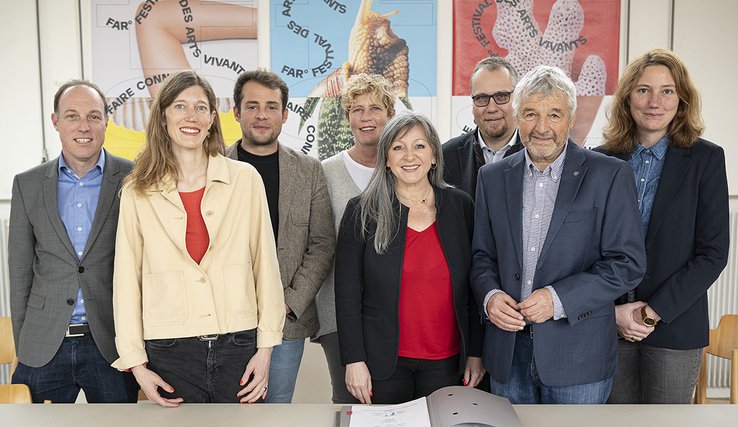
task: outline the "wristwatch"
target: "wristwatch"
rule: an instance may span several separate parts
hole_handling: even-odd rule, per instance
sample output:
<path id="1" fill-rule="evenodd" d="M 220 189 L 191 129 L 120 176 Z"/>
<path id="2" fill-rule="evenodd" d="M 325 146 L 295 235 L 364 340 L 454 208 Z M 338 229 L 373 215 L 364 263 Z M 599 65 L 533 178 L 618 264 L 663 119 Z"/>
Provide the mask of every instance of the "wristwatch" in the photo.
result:
<path id="1" fill-rule="evenodd" d="M 644 325 L 651 327 L 655 327 L 658 322 L 657 320 L 647 314 L 646 307 L 647 306 L 643 306 L 641 309 L 642 321 Z"/>

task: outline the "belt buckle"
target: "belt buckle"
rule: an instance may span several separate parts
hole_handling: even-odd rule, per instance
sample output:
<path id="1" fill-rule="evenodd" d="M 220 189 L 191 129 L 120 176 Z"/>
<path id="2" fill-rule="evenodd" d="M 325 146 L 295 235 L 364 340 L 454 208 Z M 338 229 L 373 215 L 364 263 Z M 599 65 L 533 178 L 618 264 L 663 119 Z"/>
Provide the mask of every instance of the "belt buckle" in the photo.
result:
<path id="1" fill-rule="evenodd" d="M 67 330 L 65 337 L 80 337 L 85 335 L 85 333 L 72 333 L 72 328 L 74 328 L 84 326 L 84 324 L 69 324 Z"/>
<path id="2" fill-rule="evenodd" d="M 211 334 L 207 335 L 203 335 L 196 337 L 201 341 L 214 341 L 218 340 L 219 336 L 219 334 Z"/>

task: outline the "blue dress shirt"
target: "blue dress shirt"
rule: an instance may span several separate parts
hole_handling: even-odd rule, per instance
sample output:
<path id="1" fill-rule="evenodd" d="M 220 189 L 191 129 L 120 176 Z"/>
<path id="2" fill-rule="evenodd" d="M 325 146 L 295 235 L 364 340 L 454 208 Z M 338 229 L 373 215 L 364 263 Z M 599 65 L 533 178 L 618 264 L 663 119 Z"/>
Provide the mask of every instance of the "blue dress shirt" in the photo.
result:
<path id="1" fill-rule="evenodd" d="M 102 150 L 95 166 L 82 177 L 78 177 L 75 173 L 65 162 L 63 156 L 59 156 L 58 181 L 58 211 L 67 233 L 79 261 L 82 258 L 95 215 L 102 183 L 105 160 L 104 150 Z M 74 310 L 69 324 L 75 324 L 88 323 L 84 304 L 84 297 L 79 287 Z"/>

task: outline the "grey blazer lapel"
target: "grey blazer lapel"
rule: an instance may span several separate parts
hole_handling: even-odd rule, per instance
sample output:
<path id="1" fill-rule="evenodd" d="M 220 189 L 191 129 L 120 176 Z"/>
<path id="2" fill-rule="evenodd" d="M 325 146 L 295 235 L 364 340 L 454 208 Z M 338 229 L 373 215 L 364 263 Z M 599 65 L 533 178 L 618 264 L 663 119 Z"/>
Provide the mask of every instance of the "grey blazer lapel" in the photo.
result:
<path id="1" fill-rule="evenodd" d="M 510 167 L 504 170 L 505 191 L 506 203 L 508 211 L 508 219 L 515 248 L 515 253 L 518 264 L 518 268 L 522 270 L 522 207 L 523 175 L 525 172 L 525 161 L 523 156 L 517 156 L 510 162 Z"/>
<path id="2" fill-rule="evenodd" d="M 77 256 L 71 243 L 64 225 L 59 214 L 58 205 L 58 174 L 59 158 L 58 160 L 49 163 L 46 175 L 46 179 L 42 189 L 44 202 L 47 216 L 52 227 L 72 257 L 76 260 Z"/>
<path id="3" fill-rule="evenodd" d="M 665 161 L 659 182 L 657 191 L 653 203 L 646 240 L 646 246 L 648 246 L 659 227 L 663 218 L 667 211 L 668 207 L 680 188 L 688 170 L 692 163 L 690 154 L 691 150 L 683 148 L 675 147 L 670 145 L 667 149 Z"/>
<path id="4" fill-rule="evenodd" d="M 286 230 L 289 225 L 287 222 L 289 218 L 289 210 L 296 190 L 297 162 L 296 154 L 292 151 L 279 144 L 279 196 L 278 201 L 279 205 L 278 210 L 279 231 L 279 236 L 276 236 L 279 248 L 287 247 L 288 242 L 282 242 L 281 236 L 286 235 L 280 230 Z"/>
<path id="5" fill-rule="evenodd" d="M 97 238 L 105 222 L 114 203 L 115 198 L 118 197 L 119 183 L 123 177 L 120 171 L 120 166 L 117 159 L 105 152 L 105 167 L 103 175 L 103 179 L 95 214 L 91 229 L 85 247 L 82 259 L 85 257 Z"/>
<path id="6" fill-rule="evenodd" d="M 570 140 L 567 145 L 567 151 L 552 216 L 544 244 L 539 257 L 539 264 L 544 259 L 564 220 L 567 216 L 575 199 L 583 179 L 588 168 L 584 165 L 585 159 L 582 149 Z"/>
<path id="7" fill-rule="evenodd" d="M 225 155 L 225 157 L 235 160 L 238 160 L 238 153 L 237 148 L 240 143 L 241 143 L 241 139 L 240 139 L 234 143 L 226 148 Z"/>

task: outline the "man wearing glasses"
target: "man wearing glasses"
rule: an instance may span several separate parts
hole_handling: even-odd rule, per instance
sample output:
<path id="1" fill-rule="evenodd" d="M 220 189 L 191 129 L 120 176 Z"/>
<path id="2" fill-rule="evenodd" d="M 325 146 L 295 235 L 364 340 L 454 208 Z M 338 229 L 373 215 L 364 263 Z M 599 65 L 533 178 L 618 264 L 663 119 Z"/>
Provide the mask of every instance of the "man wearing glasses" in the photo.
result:
<path id="1" fill-rule="evenodd" d="M 522 146 L 517 131 L 511 103 L 511 95 L 518 80 L 517 72 L 511 64 L 500 57 L 487 57 L 478 62 L 473 71 L 470 80 L 470 91 L 473 102 L 472 111 L 477 128 L 463 135 L 451 139 L 443 145 L 444 167 L 444 181 L 465 191 L 474 199 L 478 170 L 481 166 L 495 162 L 520 150 Z"/>

